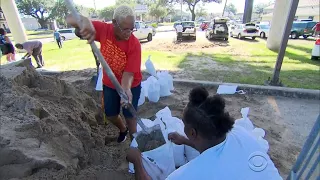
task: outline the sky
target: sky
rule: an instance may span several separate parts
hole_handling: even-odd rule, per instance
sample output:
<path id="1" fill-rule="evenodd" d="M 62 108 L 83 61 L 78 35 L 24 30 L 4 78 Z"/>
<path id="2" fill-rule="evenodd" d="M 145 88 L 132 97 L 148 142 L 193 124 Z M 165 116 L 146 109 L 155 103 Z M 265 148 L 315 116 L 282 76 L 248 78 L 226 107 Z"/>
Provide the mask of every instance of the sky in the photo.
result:
<path id="1" fill-rule="evenodd" d="M 206 4 L 205 9 L 206 9 L 208 13 L 218 13 L 223 11 L 224 3 L 225 5 L 225 0 L 222 0 L 222 3 L 218 4 L 219 3 L 210 3 Z M 97 9 L 101 9 L 105 7 L 114 5 L 115 4 L 115 0 L 95 0 L 96 7 Z M 244 8 L 245 2 L 245 0 L 228 0 L 228 4 L 231 3 L 232 3 L 236 6 L 237 10 L 238 13 L 242 13 Z M 72 0 L 77 4 L 82 5 L 86 7 L 90 7 L 94 8 L 94 0 Z M 256 4 L 263 3 L 267 3 L 270 1 L 268 0 L 254 0 L 254 5 Z M 180 9 L 180 5 L 176 5 L 176 9 Z M 187 6 L 184 6 L 183 8 L 184 12 L 187 8 Z"/>

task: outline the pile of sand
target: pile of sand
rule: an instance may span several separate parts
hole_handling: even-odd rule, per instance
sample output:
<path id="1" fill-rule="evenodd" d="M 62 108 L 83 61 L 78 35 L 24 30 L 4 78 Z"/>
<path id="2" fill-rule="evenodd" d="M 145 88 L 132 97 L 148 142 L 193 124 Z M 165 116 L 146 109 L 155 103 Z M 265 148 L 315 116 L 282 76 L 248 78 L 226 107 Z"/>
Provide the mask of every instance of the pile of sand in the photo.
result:
<path id="1" fill-rule="evenodd" d="M 63 169 L 71 176 L 76 175 L 78 170 L 89 166 L 93 164 L 97 165 L 102 164 L 108 169 L 114 169 L 119 167 L 122 162 L 115 162 L 111 156 L 118 156 L 118 153 L 126 154 L 124 152 L 127 146 L 119 146 L 117 150 L 110 148 L 104 150 L 105 140 L 105 136 L 112 137 L 117 137 L 117 131 L 112 127 L 108 127 L 98 126 L 98 122 L 102 120 L 101 115 L 101 107 L 94 99 L 82 91 L 65 82 L 54 77 L 42 76 L 29 66 L 20 67 L 10 66 L 12 67 L 1 68 L 0 85 L 0 113 L 1 117 L 0 122 L 0 179 L 4 179 L 28 177 L 33 174 L 39 174 L 39 180 L 45 174 L 45 178 L 52 178 L 47 171 L 44 173 L 37 173 L 49 169 L 54 172 Z M 116 153 L 112 154 L 114 150 Z"/>

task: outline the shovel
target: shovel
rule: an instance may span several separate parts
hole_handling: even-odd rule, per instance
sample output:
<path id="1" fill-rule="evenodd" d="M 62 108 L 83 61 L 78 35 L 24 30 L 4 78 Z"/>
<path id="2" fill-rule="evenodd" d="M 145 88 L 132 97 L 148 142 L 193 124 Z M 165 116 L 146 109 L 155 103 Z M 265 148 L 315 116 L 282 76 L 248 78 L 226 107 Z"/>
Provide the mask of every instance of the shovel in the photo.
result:
<path id="1" fill-rule="evenodd" d="M 137 119 L 137 123 L 139 124 L 142 129 L 143 130 L 133 135 L 135 137 L 139 147 L 143 150 L 145 146 L 149 141 L 154 140 L 159 141 L 159 146 L 160 146 L 166 143 L 166 142 L 162 133 L 160 125 L 156 125 L 152 127 L 147 128 L 138 116 L 137 117 L 137 112 L 129 101 L 128 97 L 117 80 L 114 74 L 102 55 L 98 48 L 94 42 L 93 41 L 90 45 L 94 54 L 97 58 L 101 65 L 102 65 L 103 69 L 116 89 L 121 99 L 123 99 L 126 103 L 126 107 L 133 116 Z M 68 8 L 71 12 L 73 16 L 77 21 L 78 25 L 79 28 L 82 29 L 82 26 L 80 16 L 76 10 L 73 4 L 72 0 L 65 0 L 65 2 Z"/>

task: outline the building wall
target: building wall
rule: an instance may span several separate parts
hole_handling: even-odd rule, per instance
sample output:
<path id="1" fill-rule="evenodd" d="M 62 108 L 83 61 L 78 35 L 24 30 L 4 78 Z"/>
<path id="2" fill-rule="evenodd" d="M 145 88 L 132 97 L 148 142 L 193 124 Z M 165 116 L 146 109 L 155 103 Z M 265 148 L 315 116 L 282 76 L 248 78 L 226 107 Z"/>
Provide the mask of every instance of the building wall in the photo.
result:
<path id="1" fill-rule="evenodd" d="M 41 27 L 38 22 L 35 18 L 23 18 L 21 19 L 24 26 L 26 30 L 35 30 L 40 28 Z"/>

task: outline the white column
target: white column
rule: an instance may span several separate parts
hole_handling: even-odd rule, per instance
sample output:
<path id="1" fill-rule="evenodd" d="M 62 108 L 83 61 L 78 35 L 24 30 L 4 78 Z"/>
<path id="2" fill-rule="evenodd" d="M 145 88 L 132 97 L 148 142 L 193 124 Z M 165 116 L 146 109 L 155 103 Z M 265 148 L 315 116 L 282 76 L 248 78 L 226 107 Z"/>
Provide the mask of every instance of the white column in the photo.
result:
<path id="1" fill-rule="evenodd" d="M 7 22 L 14 39 L 14 42 L 17 43 L 22 43 L 28 40 L 26 35 L 24 26 L 20 18 L 18 10 L 16 4 L 14 0 L 1 0 L 1 7 L 5 16 Z"/>
<path id="2" fill-rule="evenodd" d="M 279 51 L 282 38 L 286 24 L 286 20 L 290 9 L 289 3 L 290 4 L 292 0 L 276 0 L 275 2 L 275 6 L 274 6 L 272 19 L 271 23 L 271 27 L 269 33 L 269 35 L 267 41 L 267 47 L 271 50 L 275 51 Z"/>

